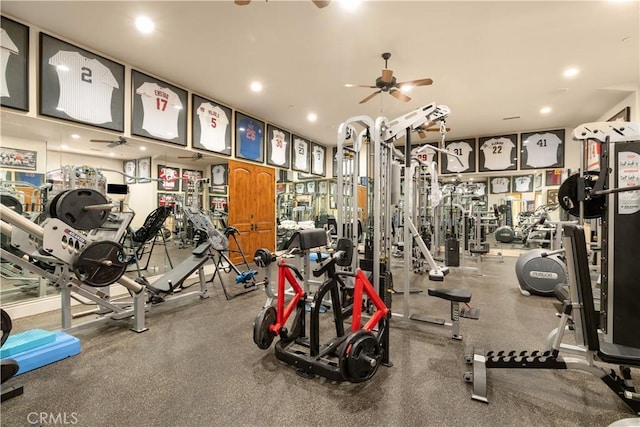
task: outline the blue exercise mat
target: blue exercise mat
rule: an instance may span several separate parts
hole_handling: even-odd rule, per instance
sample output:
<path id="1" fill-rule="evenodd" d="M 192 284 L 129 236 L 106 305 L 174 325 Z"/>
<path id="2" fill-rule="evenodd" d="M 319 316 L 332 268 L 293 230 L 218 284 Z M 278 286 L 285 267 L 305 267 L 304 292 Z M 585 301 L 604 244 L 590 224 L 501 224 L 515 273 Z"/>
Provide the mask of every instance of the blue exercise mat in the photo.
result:
<path id="1" fill-rule="evenodd" d="M 54 340 L 35 347 L 13 354 L 10 358 L 15 360 L 19 365 L 19 369 L 16 376 L 27 372 L 58 361 L 62 359 L 80 354 L 80 340 L 64 332 L 50 332 Z"/>
<path id="2" fill-rule="evenodd" d="M 4 359 L 14 355 L 56 341 L 56 333 L 40 329 L 32 329 L 19 333 L 10 335 L 0 350 L 0 358 Z"/>

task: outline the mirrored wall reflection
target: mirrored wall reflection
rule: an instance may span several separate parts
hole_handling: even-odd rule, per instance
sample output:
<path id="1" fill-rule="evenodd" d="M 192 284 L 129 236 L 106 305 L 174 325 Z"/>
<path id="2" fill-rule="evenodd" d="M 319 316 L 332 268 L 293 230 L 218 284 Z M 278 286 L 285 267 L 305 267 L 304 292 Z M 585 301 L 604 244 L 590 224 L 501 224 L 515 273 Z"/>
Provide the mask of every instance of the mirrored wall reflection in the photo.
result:
<path id="1" fill-rule="evenodd" d="M 278 250 L 284 249 L 289 238 L 298 230 L 312 228 L 325 228 L 331 218 L 335 218 L 336 210 L 335 192 L 337 179 L 320 179 L 311 175 L 307 176 L 290 171 L 280 169 L 277 174 L 276 193 L 277 240 L 276 245 Z"/>
<path id="2" fill-rule="evenodd" d="M 46 184 L 47 152 L 47 143 L 23 138 L 21 134 L 22 124 L 13 121 L 12 116 L 3 114 L 2 139 L 2 147 L 0 147 L 0 204 L 21 215 L 28 221 L 39 223 L 43 220 L 50 189 Z M 3 307 L 12 304 L 35 299 L 58 293 L 57 289 L 49 285 L 46 280 L 9 261 L 4 255 L 0 264 L 0 301 Z M 3 232 L 0 239 L 3 253 L 8 253 L 14 256 L 23 258 L 30 262 L 37 262 L 29 255 L 33 250 L 23 247 L 26 245 L 19 245 L 20 237 L 13 233 L 13 246 L 11 234 Z M 22 251 L 18 246 L 23 246 Z"/>

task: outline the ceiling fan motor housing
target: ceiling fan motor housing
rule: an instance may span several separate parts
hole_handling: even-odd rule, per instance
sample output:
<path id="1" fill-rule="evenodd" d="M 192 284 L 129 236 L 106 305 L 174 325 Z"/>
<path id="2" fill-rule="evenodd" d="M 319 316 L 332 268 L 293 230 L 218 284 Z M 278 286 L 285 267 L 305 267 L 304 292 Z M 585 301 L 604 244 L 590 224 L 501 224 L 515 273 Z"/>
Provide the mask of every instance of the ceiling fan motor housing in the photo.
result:
<path id="1" fill-rule="evenodd" d="M 384 92 L 388 92 L 391 88 L 395 87 L 396 83 L 396 78 L 394 77 L 393 76 L 390 82 L 384 82 L 382 76 L 376 79 L 376 86 Z"/>

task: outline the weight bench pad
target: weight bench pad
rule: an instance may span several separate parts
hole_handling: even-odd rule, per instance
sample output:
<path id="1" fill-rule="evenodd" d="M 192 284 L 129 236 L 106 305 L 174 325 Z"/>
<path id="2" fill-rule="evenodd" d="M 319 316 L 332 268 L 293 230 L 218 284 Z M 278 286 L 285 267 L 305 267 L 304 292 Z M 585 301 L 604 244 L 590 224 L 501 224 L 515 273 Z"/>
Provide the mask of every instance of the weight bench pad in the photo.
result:
<path id="1" fill-rule="evenodd" d="M 599 356 L 602 361 L 606 363 L 635 366 L 640 366 L 640 349 L 619 345 L 614 344 L 612 343 L 600 342 L 600 347 Z"/>
<path id="2" fill-rule="evenodd" d="M 174 268 L 159 278 L 149 286 L 149 289 L 166 292 L 170 292 L 178 286 L 194 272 L 200 268 L 205 263 L 209 260 L 209 256 L 205 256 L 209 248 L 209 243 L 206 243 L 199 246 L 193 250 L 192 255 Z"/>
<path id="3" fill-rule="evenodd" d="M 301 250 L 306 250 L 326 246 L 327 242 L 327 237 L 325 229 L 308 229 L 295 232 L 288 242 L 287 245 L 287 249 L 297 248 Z"/>
<path id="4" fill-rule="evenodd" d="M 428 291 L 428 295 L 452 301 L 467 303 L 471 301 L 472 292 L 468 290 L 458 289 L 451 289 L 437 288 L 439 289 L 429 288 Z"/>

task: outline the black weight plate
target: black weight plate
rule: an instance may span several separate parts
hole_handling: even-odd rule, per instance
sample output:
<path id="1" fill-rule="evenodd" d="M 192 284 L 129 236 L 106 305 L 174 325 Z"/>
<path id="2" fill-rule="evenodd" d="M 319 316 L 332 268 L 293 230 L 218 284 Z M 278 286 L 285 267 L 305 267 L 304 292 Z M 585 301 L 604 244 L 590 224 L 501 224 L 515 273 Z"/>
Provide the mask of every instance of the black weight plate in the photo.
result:
<path id="1" fill-rule="evenodd" d="M 91 243 L 84 247 L 80 254 L 76 257 L 72 263 L 73 270 L 79 280 L 88 285 L 96 287 L 107 286 L 117 281 L 124 273 L 127 267 L 126 257 L 122 246 L 116 242 L 106 241 L 97 241 Z"/>
<path id="2" fill-rule="evenodd" d="M 19 214 L 22 214 L 23 210 L 23 206 L 18 198 L 11 194 L 3 193 L 5 194 L 0 194 L 0 203 L 5 206 L 9 208 Z"/>
<path id="3" fill-rule="evenodd" d="M 47 211 L 50 217 L 53 218 L 58 218 L 56 210 L 56 206 L 59 200 L 62 195 L 69 191 L 70 190 L 65 190 L 57 194 L 48 202 Z"/>
<path id="4" fill-rule="evenodd" d="M 93 189 L 76 189 L 70 190 L 59 197 L 55 207 L 56 217 L 66 223 L 66 224 L 79 230 L 90 230 L 98 228 L 106 222 L 109 216 L 110 210 L 86 211 L 84 207 L 95 205 L 100 205 L 109 203 L 105 196 L 98 191 Z"/>
<path id="5" fill-rule="evenodd" d="M 256 318 L 254 322 L 253 340 L 260 349 L 268 349 L 276 336 L 269 329 L 271 325 L 275 324 L 277 319 L 275 307 L 269 307 L 262 310 Z"/>
<path id="6" fill-rule="evenodd" d="M 254 261 L 257 266 L 261 268 L 264 268 L 270 264 L 274 260 L 274 256 L 272 254 L 268 249 L 260 248 L 255 251 L 254 257 Z"/>
<path id="7" fill-rule="evenodd" d="M 8 337 L 12 329 L 12 323 L 11 318 L 8 313 L 4 310 L 0 308 L 0 319 L 1 317 L 0 323 L 2 334 L 0 344 L 0 348 L 4 344 Z"/>
<path id="8" fill-rule="evenodd" d="M 366 381 L 372 378 L 376 373 L 380 363 L 381 353 L 378 342 L 374 335 L 370 331 L 364 330 L 359 330 L 351 333 L 347 339 L 341 346 L 339 350 L 339 364 L 340 370 L 344 378 L 350 382 L 354 383 L 358 383 Z"/>
<path id="9" fill-rule="evenodd" d="M 579 174 L 573 174 L 561 184 L 558 193 L 558 202 L 563 209 L 575 217 L 579 217 L 578 179 L 580 179 Z M 584 218 L 587 219 L 602 217 L 606 211 L 606 197 L 600 196 L 584 201 Z M 596 185 L 598 172 L 590 172 L 586 172 L 583 178 L 586 181 L 585 185 L 592 188 Z"/>

